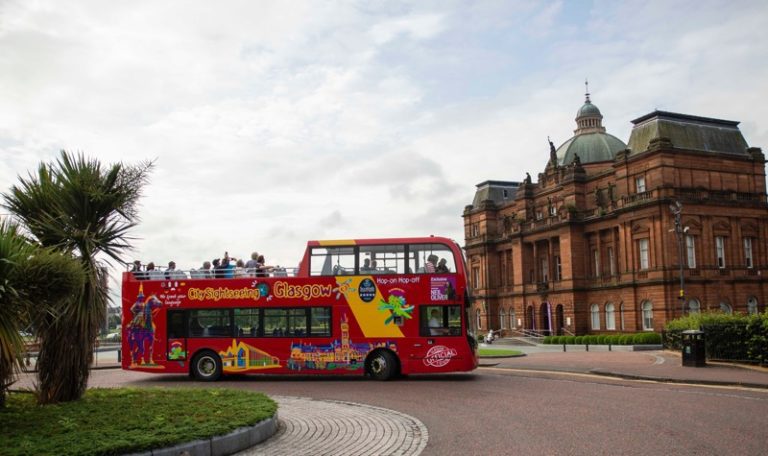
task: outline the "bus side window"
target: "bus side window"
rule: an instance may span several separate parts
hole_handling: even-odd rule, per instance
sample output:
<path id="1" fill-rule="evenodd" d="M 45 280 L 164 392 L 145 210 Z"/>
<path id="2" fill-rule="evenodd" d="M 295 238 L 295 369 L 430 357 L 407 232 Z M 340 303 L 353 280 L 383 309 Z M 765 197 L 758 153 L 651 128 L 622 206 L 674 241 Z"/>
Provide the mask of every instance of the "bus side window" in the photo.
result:
<path id="1" fill-rule="evenodd" d="M 447 306 L 443 305 L 437 305 L 435 306 L 420 306 L 420 310 L 419 314 L 420 320 L 420 335 L 424 337 L 439 336 L 457 336 L 461 335 L 461 311 L 460 306 L 454 305 Z"/>
<path id="2" fill-rule="evenodd" d="M 168 338 L 171 339 L 183 338 L 187 337 L 186 330 L 186 312 L 181 310 L 177 310 L 173 311 L 169 311 L 168 314 L 168 331 L 167 329 Z"/>

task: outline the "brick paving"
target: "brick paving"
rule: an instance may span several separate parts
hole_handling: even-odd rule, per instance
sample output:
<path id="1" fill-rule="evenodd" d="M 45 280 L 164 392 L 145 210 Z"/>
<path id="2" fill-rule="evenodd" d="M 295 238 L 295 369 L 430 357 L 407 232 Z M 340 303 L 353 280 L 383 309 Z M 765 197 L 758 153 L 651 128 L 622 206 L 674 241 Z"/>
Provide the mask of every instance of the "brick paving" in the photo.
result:
<path id="1" fill-rule="evenodd" d="M 428 443 L 428 432 L 426 426 L 418 419 L 393 410 L 357 403 L 282 396 L 272 396 L 279 404 L 279 428 L 275 435 L 263 443 L 237 454 L 241 456 L 273 455 L 417 455 L 421 453 Z"/>

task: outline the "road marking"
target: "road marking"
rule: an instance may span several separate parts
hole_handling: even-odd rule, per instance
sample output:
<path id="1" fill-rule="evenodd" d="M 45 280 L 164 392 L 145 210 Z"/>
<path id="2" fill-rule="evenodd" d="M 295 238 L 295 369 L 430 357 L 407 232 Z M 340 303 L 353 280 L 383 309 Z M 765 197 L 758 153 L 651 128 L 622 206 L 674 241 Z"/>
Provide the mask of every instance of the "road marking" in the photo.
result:
<path id="1" fill-rule="evenodd" d="M 657 380 L 637 378 L 627 378 L 619 376 L 560 371 L 528 369 L 501 368 L 487 367 L 479 367 L 478 370 L 482 370 L 500 372 L 508 372 L 520 374 L 528 373 L 565 376 L 574 377 L 582 377 L 590 379 L 600 379 L 605 381 L 628 382 L 644 383 L 662 385 L 681 386 L 701 388 L 733 390 L 754 392 L 758 392 L 768 394 L 768 389 L 737 385 L 719 385 L 692 383 L 688 383 L 676 381 Z"/>

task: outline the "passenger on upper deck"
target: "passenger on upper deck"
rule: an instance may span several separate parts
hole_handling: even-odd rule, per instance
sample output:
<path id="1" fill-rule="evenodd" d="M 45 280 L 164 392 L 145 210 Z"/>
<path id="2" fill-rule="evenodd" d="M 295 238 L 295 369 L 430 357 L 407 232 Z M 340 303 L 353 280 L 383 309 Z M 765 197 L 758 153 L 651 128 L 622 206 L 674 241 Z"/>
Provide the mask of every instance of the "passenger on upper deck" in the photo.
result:
<path id="1" fill-rule="evenodd" d="M 168 263 L 168 267 L 165 272 L 165 279 L 181 279 L 186 278 L 186 274 L 182 271 L 176 269 L 176 264 L 173 260 Z"/>
<path id="2" fill-rule="evenodd" d="M 150 280 L 163 280 L 164 276 L 163 272 L 155 268 L 155 264 L 153 262 L 149 262 L 146 266 L 146 278 Z"/>
<path id="3" fill-rule="evenodd" d="M 372 261 L 371 259 L 371 268 L 370 272 L 375 274 L 380 272 L 378 269 L 378 267 L 377 260 L 373 259 Z"/>
<path id="4" fill-rule="evenodd" d="M 425 264 L 425 272 L 428 273 L 435 273 L 436 271 L 436 263 L 438 259 L 437 255 L 431 254 L 427 257 L 427 261 Z"/>
<path id="5" fill-rule="evenodd" d="M 211 263 L 208 261 L 204 261 L 202 266 L 200 270 L 199 271 L 202 278 L 211 278 L 212 274 L 211 273 Z"/>
<path id="6" fill-rule="evenodd" d="M 234 273 L 234 277 L 238 278 L 242 277 L 246 277 L 247 275 L 245 268 L 245 265 L 242 259 L 238 259 L 235 264 Z"/>
<path id="7" fill-rule="evenodd" d="M 371 263 L 370 259 L 366 258 L 364 261 L 363 265 L 361 266 L 360 271 L 362 273 L 369 273 L 372 271 L 370 262 Z"/>
<path id="8" fill-rule="evenodd" d="M 142 271 L 141 267 L 142 267 L 140 260 L 135 260 L 130 271 L 131 272 L 133 273 L 134 277 L 138 280 L 142 280 L 146 279 L 146 273 Z"/>
<path id="9" fill-rule="evenodd" d="M 263 255 L 259 255 L 257 260 L 259 264 L 256 275 L 258 277 L 267 277 L 269 272 L 273 270 L 275 268 L 272 266 L 267 266 L 265 262 L 265 258 Z"/>
<path id="10" fill-rule="evenodd" d="M 228 252 L 225 252 L 224 257 L 221 263 L 221 268 L 223 271 L 223 278 L 234 278 L 234 272 L 235 266 L 234 262 L 237 261 L 229 256 Z"/>
<path id="11" fill-rule="evenodd" d="M 251 258 L 246 262 L 244 266 L 249 276 L 256 276 L 257 269 L 261 266 L 258 260 L 259 254 L 255 251 L 251 254 Z"/>
<path id="12" fill-rule="evenodd" d="M 445 258 L 441 258 L 436 268 L 436 272 L 439 273 L 449 273 L 450 271 L 451 270 L 447 267 L 446 260 Z"/>
<path id="13" fill-rule="evenodd" d="M 224 272 L 225 272 L 221 265 L 221 260 L 217 258 L 212 260 L 213 270 L 213 274 L 214 278 L 223 278 L 224 276 Z"/>

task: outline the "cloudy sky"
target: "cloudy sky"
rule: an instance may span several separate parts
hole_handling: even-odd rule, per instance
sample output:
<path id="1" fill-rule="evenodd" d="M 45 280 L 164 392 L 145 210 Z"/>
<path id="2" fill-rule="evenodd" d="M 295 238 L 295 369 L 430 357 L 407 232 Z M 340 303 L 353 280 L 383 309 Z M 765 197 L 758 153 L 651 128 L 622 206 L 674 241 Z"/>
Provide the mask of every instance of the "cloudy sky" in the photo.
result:
<path id="1" fill-rule="evenodd" d="M 308 239 L 443 235 L 463 241 L 462 210 L 472 199 L 476 184 L 488 179 L 516 180 L 542 171 L 549 157 L 547 135 L 559 146 L 573 134 L 575 113 L 584 101 L 584 79 L 589 78 L 593 102 L 602 110 L 607 131 L 627 142 L 632 119 L 657 109 L 740 121 L 749 145 L 768 148 L 768 4 L 763 1 L 413 1 L 276 1 L 208 2 L 2 1 L 0 8 L 0 189 L 3 193 L 40 162 L 54 159 L 60 150 L 81 151 L 106 162 L 152 160 L 157 164 L 143 200 L 135 250 L 127 257 L 164 264 L 173 259 L 185 270 L 224 253 L 246 257 L 256 249 L 272 264 L 296 266 Z"/>

